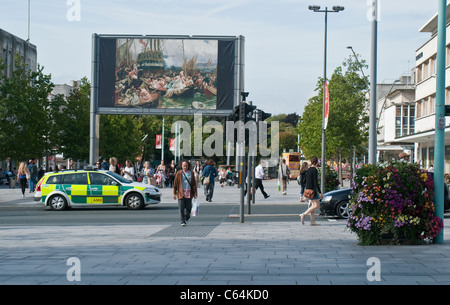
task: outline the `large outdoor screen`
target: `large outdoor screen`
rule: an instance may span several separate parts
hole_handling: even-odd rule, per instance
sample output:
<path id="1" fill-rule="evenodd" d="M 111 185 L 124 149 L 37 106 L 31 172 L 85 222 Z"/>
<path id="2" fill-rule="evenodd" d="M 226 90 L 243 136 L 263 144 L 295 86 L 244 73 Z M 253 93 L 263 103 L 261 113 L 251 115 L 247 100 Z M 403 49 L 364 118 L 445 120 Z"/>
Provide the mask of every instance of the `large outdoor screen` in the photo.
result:
<path id="1" fill-rule="evenodd" d="M 98 35 L 97 48 L 93 47 L 96 66 L 94 76 L 98 82 L 97 113 L 175 113 L 186 114 L 200 112 L 221 114 L 232 111 L 238 96 L 236 92 L 237 58 L 237 37 L 201 37 L 123 36 L 106 36 Z"/>

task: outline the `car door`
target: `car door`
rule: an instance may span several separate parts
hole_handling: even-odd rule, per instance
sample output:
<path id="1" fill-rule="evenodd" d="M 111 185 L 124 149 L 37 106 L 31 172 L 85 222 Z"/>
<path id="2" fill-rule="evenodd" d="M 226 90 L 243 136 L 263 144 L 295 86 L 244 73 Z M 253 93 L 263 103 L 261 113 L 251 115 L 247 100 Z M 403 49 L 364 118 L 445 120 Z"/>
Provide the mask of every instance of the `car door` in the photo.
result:
<path id="1" fill-rule="evenodd" d="M 89 175 L 89 186 L 90 196 L 89 200 L 88 200 L 90 204 L 119 204 L 119 186 L 117 182 L 112 178 L 102 173 L 98 172 L 90 172 Z"/>
<path id="2" fill-rule="evenodd" d="M 88 181 L 86 172 L 81 172 L 79 173 L 72 173 L 64 174 L 64 178 L 62 186 L 63 190 L 72 202 L 74 204 L 88 204 Z"/>

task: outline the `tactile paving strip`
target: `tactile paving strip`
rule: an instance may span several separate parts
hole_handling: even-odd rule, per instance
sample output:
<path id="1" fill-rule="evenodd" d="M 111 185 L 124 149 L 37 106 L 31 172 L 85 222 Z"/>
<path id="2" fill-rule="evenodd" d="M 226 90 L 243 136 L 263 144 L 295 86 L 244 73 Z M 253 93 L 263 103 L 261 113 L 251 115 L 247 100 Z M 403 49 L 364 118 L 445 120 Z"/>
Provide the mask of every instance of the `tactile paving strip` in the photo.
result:
<path id="1" fill-rule="evenodd" d="M 200 224 L 192 224 L 188 223 L 186 226 L 182 227 L 181 224 L 173 225 L 165 228 L 151 235 L 153 237 L 204 237 L 208 235 L 213 229 L 219 225 L 219 223 L 215 223 L 207 224 L 204 223 Z"/>

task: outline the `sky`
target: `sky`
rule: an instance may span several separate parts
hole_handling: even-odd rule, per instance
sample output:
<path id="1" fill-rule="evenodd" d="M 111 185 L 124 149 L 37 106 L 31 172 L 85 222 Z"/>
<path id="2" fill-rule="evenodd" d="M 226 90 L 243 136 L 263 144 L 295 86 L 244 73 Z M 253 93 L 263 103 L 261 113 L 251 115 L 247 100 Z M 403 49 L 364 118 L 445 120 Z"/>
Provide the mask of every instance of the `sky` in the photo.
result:
<path id="1" fill-rule="evenodd" d="M 314 96 L 318 78 L 323 76 L 324 24 L 324 13 L 316 13 L 308 9 L 309 4 L 323 7 L 344 6 L 345 10 L 339 13 L 328 13 L 328 33 L 327 76 L 331 77 L 332 72 L 353 54 L 346 46 L 350 46 L 369 64 L 371 59 L 372 23 L 369 17 L 371 11 L 370 0 L 171 0 L 30 0 L 31 5 L 30 42 L 37 46 L 39 64 L 44 67 L 44 74 L 52 74 L 52 81 L 56 84 L 62 84 L 85 77 L 91 80 L 92 34 L 184 35 L 245 36 L 245 91 L 250 93 L 247 100 L 272 115 L 295 112 L 301 115 L 309 99 Z M 415 64 L 415 51 L 430 38 L 430 33 L 420 33 L 419 29 L 437 13 L 439 1 L 407 0 L 379 0 L 377 83 L 390 83 L 402 75 L 409 75 Z M 0 28 L 24 39 L 28 38 L 28 0 L 0 0 Z M 370 76 L 370 67 L 363 72 Z"/>

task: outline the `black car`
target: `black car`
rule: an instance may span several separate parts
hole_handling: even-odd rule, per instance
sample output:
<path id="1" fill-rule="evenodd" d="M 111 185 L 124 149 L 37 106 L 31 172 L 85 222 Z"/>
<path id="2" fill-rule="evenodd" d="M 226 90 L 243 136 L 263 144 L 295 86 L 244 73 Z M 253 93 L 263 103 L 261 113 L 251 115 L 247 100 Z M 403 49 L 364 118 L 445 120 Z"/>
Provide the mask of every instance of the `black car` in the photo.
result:
<path id="1" fill-rule="evenodd" d="M 321 199 L 320 208 L 321 215 L 332 216 L 337 216 L 340 218 L 349 218 L 349 204 L 350 196 L 352 193 L 352 188 L 344 188 L 337 190 L 328 192 L 323 195 L 323 199 Z"/>
<path id="2" fill-rule="evenodd" d="M 341 189 L 325 193 L 321 201 L 320 208 L 320 214 L 327 216 L 336 216 L 340 218 L 345 218 L 345 219 L 349 217 L 349 202 L 352 191 L 350 187 Z M 449 191 L 450 185 L 445 184 L 444 193 L 444 210 L 446 211 L 450 210 L 450 200 Z"/>

